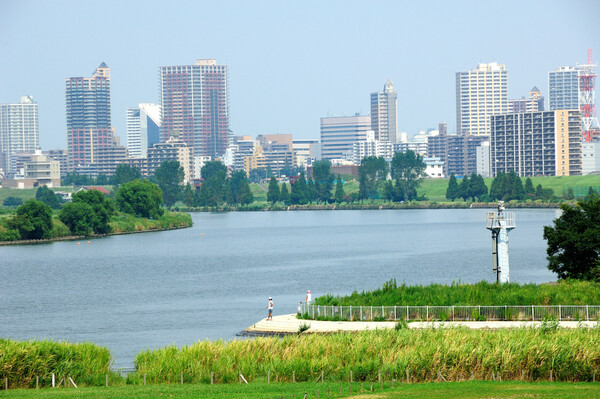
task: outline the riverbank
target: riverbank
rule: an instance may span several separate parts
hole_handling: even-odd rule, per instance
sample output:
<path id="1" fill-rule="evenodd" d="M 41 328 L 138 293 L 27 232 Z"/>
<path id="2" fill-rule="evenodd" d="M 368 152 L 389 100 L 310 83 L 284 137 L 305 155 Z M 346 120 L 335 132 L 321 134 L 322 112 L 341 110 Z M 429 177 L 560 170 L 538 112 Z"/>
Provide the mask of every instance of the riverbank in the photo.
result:
<path id="1" fill-rule="evenodd" d="M 86 239 L 104 238 L 110 236 L 141 233 L 155 232 L 182 229 L 192 227 L 193 223 L 191 217 L 188 213 L 167 211 L 161 218 L 155 219 L 137 218 L 131 215 L 124 214 L 120 214 L 114 217 L 109 223 L 111 229 L 111 233 L 87 236 L 67 235 L 62 235 L 45 239 L 33 240 L 0 241 L 0 246 L 30 245 L 41 244 L 64 241 L 72 241 Z M 57 218 L 54 218 L 54 223 L 63 227 L 54 230 L 64 233 L 65 229 L 68 230 Z"/>
<path id="2" fill-rule="evenodd" d="M 441 202 L 419 201 L 413 201 L 406 203 L 391 203 L 387 202 L 338 204 L 317 204 L 295 205 L 273 205 L 266 203 L 257 203 L 249 205 L 241 206 L 201 207 L 186 207 L 182 206 L 173 208 L 174 210 L 184 212 L 245 212 L 268 211 L 294 211 L 327 210 L 331 211 L 340 210 L 376 210 L 429 209 L 497 209 L 498 202 L 481 203 L 477 202 Z M 510 202 L 506 203 L 506 207 L 512 209 L 559 209 L 561 204 L 573 204 L 573 202 L 563 202 L 559 203 L 549 202 L 529 202 Z"/>

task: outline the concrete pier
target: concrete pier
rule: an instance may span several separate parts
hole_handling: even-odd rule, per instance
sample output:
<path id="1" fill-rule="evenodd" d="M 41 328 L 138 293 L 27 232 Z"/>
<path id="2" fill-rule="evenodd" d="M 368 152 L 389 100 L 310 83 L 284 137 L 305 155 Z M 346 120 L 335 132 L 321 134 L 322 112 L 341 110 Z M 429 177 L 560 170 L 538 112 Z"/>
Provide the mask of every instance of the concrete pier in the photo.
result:
<path id="1" fill-rule="evenodd" d="M 310 327 L 303 333 L 325 333 L 358 331 L 394 328 L 397 323 L 388 321 L 381 322 L 369 321 L 362 322 L 358 321 L 322 321 L 297 319 L 295 314 L 288 314 L 286 315 L 274 316 L 272 321 L 268 321 L 263 319 L 244 330 L 245 333 L 252 334 L 281 335 L 296 334 L 301 326 L 305 325 Z M 437 321 L 433 322 L 410 322 L 406 325 L 411 329 L 420 328 L 445 327 L 464 327 L 476 329 L 489 328 L 489 329 L 508 328 L 538 327 L 543 323 L 539 321 L 466 321 L 444 322 Z M 564 328 L 591 327 L 595 327 L 598 322 L 572 321 L 563 321 L 558 323 L 559 327 Z"/>

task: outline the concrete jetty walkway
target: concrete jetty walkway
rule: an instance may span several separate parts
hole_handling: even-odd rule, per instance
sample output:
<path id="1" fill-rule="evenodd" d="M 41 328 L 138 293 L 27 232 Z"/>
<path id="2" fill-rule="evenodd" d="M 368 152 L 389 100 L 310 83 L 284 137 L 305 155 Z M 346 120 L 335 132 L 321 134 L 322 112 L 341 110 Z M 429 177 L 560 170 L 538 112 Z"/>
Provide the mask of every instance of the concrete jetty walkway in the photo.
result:
<path id="1" fill-rule="evenodd" d="M 363 322 L 355 321 L 351 322 L 347 321 L 322 321 L 297 319 L 295 314 L 288 314 L 286 315 L 274 316 L 272 321 L 268 321 L 264 318 L 243 331 L 250 334 L 296 334 L 301 326 L 306 324 L 310 328 L 304 333 L 328 333 L 344 331 L 358 331 L 395 328 L 396 322 L 387 321 L 383 322 L 367 321 Z M 509 328 L 534 327 L 540 326 L 543 322 L 537 321 L 449 321 L 441 322 L 438 321 L 434 322 L 411 322 L 407 324 L 409 328 L 454 327 L 461 326 L 475 329 L 490 328 L 488 329 Z M 599 322 L 573 321 L 562 321 L 557 324 L 563 328 L 592 327 L 597 326 Z"/>

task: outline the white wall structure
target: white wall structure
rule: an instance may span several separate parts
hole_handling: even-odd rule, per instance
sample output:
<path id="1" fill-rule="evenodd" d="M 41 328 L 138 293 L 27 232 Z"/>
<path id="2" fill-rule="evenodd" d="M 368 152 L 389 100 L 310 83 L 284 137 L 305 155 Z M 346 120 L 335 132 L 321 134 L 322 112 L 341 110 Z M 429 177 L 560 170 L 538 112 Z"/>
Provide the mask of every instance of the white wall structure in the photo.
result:
<path id="1" fill-rule="evenodd" d="M 476 166 L 477 174 L 485 178 L 491 176 L 490 171 L 490 141 L 483 141 L 476 149 Z"/>
<path id="2" fill-rule="evenodd" d="M 596 174 L 600 174 L 600 141 L 594 141 L 596 142 L 583 143 L 582 146 L 583 157 L 582 160 L 582 175 Z"/>
<path id="3" fill-rule="evenodd" d="M 147 157 L 147 149 L 160 142 L 161 112 L 160 105 L 148 103 L 143 103 L 136 107 L 131 107 L 127 109 L 127 146 L 130 158 L 143 158 Z"/>

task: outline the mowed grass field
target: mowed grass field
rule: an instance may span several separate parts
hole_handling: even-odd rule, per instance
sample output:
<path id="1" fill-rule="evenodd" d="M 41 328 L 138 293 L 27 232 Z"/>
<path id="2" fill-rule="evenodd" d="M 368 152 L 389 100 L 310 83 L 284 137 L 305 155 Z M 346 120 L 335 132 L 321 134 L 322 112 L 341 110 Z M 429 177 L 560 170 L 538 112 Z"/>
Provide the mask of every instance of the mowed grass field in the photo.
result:
<path id="1" fill-rule="evenodd" d="M 111 387 L 42 389 L 36 389 L 0 391 L 0 398 L 83 398 L 92 399 L 127 398 L 198 398 L 231 399 L 254 398 L 262 399 L 303 398 L 305 393 L 307 398 L 381 398 L 422 398 L 426 399 L 459 398 L 508 398 L 512 399 L 529 398 L 541 398 L 590 399 L 600 397 L 600 383 L 564 383 L 542 382 L 537 383 L 486 381 L 469 381 L 463 382 L 404 384 L 396 383 L 392 390 L 390 382 L 385 383 L 383 389 L 375 382 L 371 393 L 371 383 L 362 383 L 363 393 L 360 383 L 273 383 L 231 384 L 215 385 L 203 384 L 185 385 L 169 384 L 138 386 L 128 385 Z"/>
<path id="2" fill-rule="evenodd" d="M 549 188 L 554 190 L 554 194 L 559 197 L 571 187 L 577 195 L 577 189 L 585 191 L 581 194 L 587 194 L 589 186 L 600 187 L 600 175 L 588 175 L 584 176 L 568 176 L 546 177 L 531 177 L 534 188 L 539 184 L 544 188 Z M 418 190 L 418 195 L 425 195 L 431 201 L 444 202 L 448 201 L 445 197 L 449 179 L 425 179 Z M 493 177 L 484 179 L 488 189 L 492 186 Z M 456 202 L 462 202 L 462 200 L 456 200 Z M 460 184 L 461 179 L 458 179 L 458 183 Z M 524 177 L 521 181 L 525 182 Z"/>

